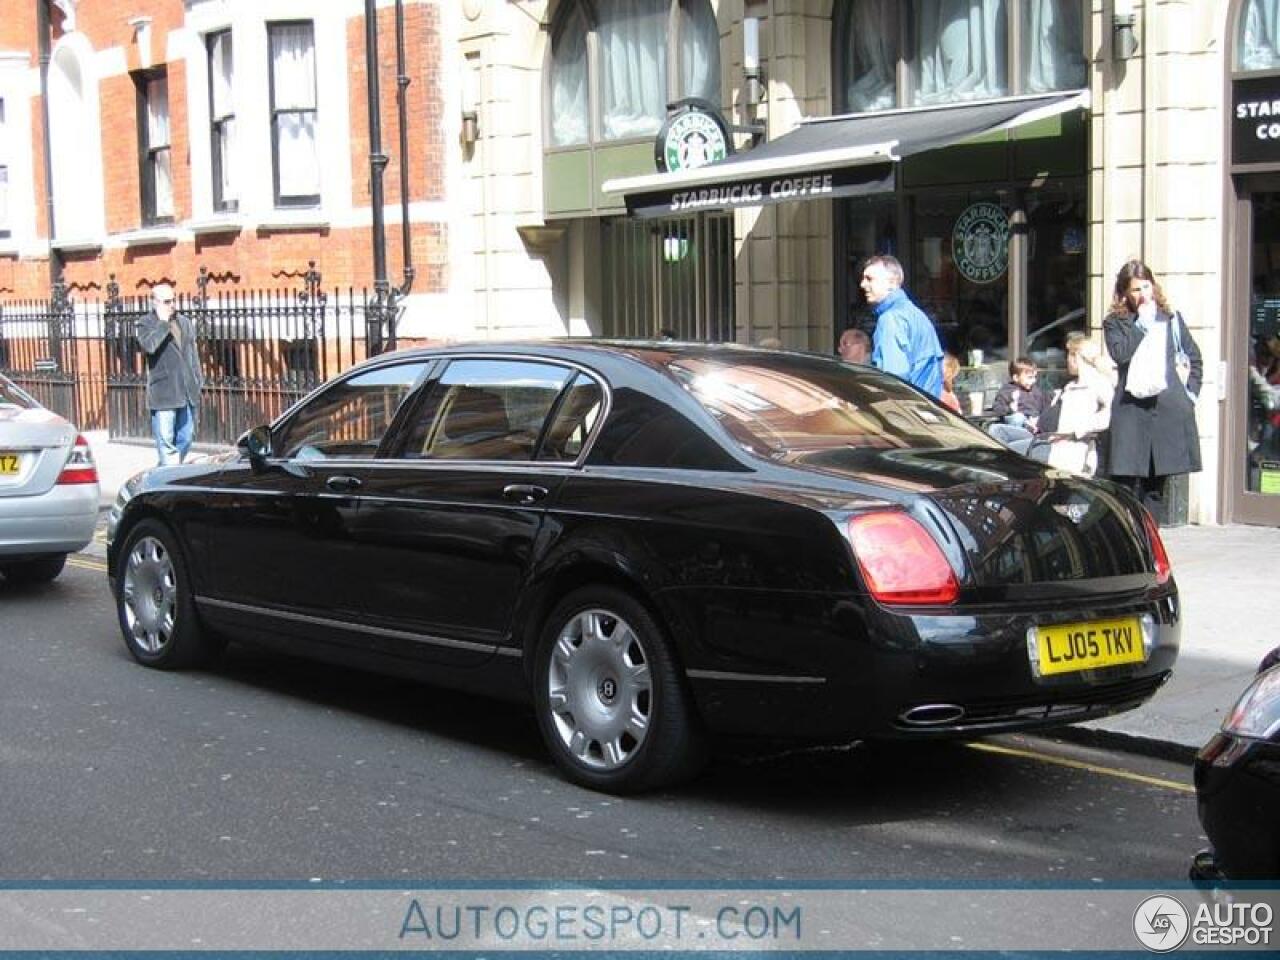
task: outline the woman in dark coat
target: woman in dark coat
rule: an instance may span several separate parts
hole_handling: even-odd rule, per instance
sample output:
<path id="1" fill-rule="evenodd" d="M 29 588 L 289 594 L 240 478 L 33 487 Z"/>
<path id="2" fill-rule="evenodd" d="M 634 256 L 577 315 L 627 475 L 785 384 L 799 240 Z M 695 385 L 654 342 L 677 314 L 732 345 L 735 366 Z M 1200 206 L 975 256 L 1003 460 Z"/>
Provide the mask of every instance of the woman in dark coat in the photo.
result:
<path id="1" fill-rule="evenodd" d="M 1203 369 L 1201 355 L 1182 317 L 1170 307 L 1150 268 L 1137 260 L 1126 263 L 1116 276 L 1111 314 L 1103 321 L 1107 350 L 1118 366 L 1119 378 L 1111 413 L 1108 468 L 1113 479 L 1129 488 L 1161 520 L 1165 519 L 1165 486 L 1169 476 L 1201 471 L 1201 461 L 1193 396 L 1200 392 Z M 1126 391 L 1131 360 L 1146 335 L 1163 329 L 1165 335 L 1166 389 L 1154 396 L 1140 399 Z M 1190 372 L 1185 389 L 1175 369 L 1176 343 L 1189 360 Z"/>

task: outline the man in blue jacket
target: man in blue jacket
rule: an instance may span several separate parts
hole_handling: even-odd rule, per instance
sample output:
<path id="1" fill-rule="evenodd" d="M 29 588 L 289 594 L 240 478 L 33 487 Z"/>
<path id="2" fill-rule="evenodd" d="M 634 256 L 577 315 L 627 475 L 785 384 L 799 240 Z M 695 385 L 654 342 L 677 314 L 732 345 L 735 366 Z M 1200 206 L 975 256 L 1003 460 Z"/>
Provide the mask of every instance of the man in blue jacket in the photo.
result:
<path id="1" fill-rule="evenodd" d="M 203 382 L 194 324 L 175 309 L 173 288 L 167 284 L 159 284 L 152 290 L 152 308 L 137 324 L 136 339 L 147 355 L 147 404 L 151 414 L 152 429 L 161 465 L 183 461 L 194 439 L 200 394 Z"/>
<path id="2" fill-rule="evenodd" d="M 901 377 L 934 397 L 940 397 L 943 385 L 942 367 L 943 351 L 932 323 L 901 289 L 904 275 L 900 262 L 891 255 L 876 255 L 867 260 L 860 285 L 877 318 L 871 363 L 878 368 Z"/>

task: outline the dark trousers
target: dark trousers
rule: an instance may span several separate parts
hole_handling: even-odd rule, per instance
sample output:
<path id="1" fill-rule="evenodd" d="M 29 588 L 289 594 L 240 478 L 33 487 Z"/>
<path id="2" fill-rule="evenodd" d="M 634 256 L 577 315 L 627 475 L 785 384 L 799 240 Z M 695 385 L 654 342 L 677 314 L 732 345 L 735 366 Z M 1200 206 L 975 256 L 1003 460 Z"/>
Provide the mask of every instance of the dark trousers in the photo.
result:
<path id="1" fill-rule="evenodd" d="M 1112 476 L 1112 480 L 1128 489 L 1150 513 L 1159 526 L 1168 526 L 1170 521 L 1167 482 L 1169 478 L 1165 476 L 1149 476 L 1145 477 L 1125 476 Z"/>

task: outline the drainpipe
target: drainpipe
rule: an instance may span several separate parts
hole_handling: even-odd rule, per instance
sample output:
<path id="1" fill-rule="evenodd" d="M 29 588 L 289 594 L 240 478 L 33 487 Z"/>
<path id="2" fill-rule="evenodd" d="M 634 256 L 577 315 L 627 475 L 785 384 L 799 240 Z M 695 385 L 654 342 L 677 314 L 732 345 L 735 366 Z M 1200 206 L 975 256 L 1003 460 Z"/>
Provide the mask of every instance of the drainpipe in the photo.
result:
<path id="1" fill-rule="evenodd" d="M 52 173 L 49 97 L 48 90 L 48 77 L 51 58 L 51 26 L 47 0 L 36 0 L 43 141 L 43 161 L 46 192 L 46 211 L 49 242 L 50 280 L 51 290 L 59 287 L 63 279 L 63 259 L 54 246 L 55 226 L 55 208 Z"/>
<path id="2" fill-rule="evenodd" d="M 409 211 L 409 157 L 407 113 L 407 88 L 411 80 L 405 72 L 405 38 L 402 0 L 396 0 L 397 96 L 399 131 L 400 191 L 401 195 L 403 284 L 395 291 L 397 298 L 405 297 L 412 287 L 415 271 L 412 263 L 411 230 Z M 395 346 L 394 315 L 388 319 L 392 325 L 390 332 L 391 346 Z"/>
<path id="3" fill-rule="evenodd" d="M 382 352 L 383 315 L 390 316 L 390 289 L 386 274 L 385 230 L 383 205 L 384 199 L 382 178 L 389 159 L 382 149 L 381 134 L 378 50 L 375 0 L 365 0 L 367 95 L 369 126 L 370 197 L 372 218 L 372 233 L 375 303 L 366 315 L 367 341 L 371 353 Z"/>

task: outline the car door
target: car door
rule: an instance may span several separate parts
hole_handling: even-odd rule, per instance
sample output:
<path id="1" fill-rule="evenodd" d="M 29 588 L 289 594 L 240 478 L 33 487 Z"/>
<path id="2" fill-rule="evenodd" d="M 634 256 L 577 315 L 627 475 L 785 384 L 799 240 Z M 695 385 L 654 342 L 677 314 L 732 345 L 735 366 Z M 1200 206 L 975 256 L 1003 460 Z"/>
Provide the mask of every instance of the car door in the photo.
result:
<path id="1" fill-rule="evenodd" d="M 382 464 L 364 491 L 352 561 L 365 573 L 365 622 L 403 636 L 402 653 L 415 659 L 458 667 L 475 666 L 491 658 L 511 629 L 512 610 L 525 583 L 546 509 L 572 465 L 573 456 L 551 446 L 570 439 L 552 437 L 546 426 L 580 372 L 568 365 L 533 359 L 456 357 L 424 391 L 420 406 L 407 420 L 394 459 Z"/>
<path id="2" fill-rule="evenodd" d="M 293 633 L 320 642 L 336 640 L 360 621 L 363 609 L 351 533 L 369 470 L 399 408 L 429 367 L 429 359 L 391 363 L 358 372 L 326 386 L 272 429 L 272 455 L 256 467 L 246 458 L 228 467 L 219 479 L 222 491 L 212 525 L 218 571 L 211 597 L 201 601 L 217 615 L 237 615 L 268 631 Z"/>

